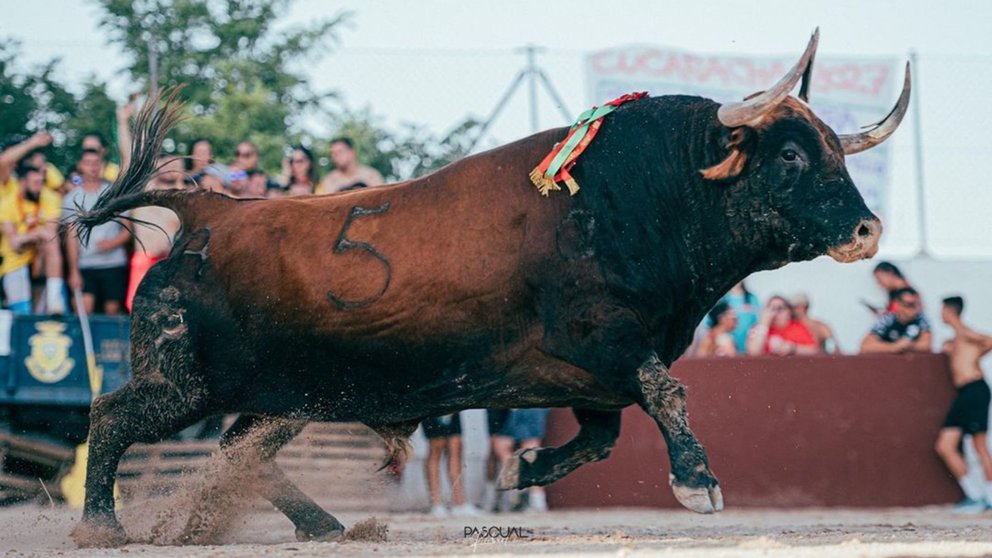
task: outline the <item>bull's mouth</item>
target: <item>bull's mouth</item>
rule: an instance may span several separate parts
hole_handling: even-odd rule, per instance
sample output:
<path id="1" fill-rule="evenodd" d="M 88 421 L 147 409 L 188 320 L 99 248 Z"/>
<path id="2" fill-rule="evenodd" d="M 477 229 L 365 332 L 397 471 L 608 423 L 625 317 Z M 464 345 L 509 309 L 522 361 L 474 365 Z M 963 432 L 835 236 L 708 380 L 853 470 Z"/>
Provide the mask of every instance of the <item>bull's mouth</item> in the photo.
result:
<path id="1" fill-rule="evenodd" d="M 857 226 L 850 242 L 827 249 L 827 254 L 835 260 L 841 263 L 849 263 L 864 259 L 869 259 L 877 254 L 883 225 L 876 219 L 863 221 Z"/>
<path id="2" fill-rule="evenodd" d="M 871 250 L 866 250 L 862 247 L 853 243 L 846 245 L 828 249 L 827 254 L 835 260 L 841 263 L 851 263 L 863 259 L 867 259 L 873 257 L 877 252 L 877 245 Z"/>

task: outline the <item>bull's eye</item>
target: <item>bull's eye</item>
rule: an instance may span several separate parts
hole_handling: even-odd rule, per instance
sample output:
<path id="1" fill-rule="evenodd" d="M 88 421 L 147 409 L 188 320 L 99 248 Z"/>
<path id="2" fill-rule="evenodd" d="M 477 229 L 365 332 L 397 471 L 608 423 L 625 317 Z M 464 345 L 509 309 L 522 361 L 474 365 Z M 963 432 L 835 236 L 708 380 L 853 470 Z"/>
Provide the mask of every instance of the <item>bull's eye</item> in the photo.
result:
<path id="1" fill-rule="evenodd" d="M 799 156 L 795 150 L 789 148 L 782 150 L 780 155 L 783 160 L 787 162 L 793 162 L 797 160 Z"/>

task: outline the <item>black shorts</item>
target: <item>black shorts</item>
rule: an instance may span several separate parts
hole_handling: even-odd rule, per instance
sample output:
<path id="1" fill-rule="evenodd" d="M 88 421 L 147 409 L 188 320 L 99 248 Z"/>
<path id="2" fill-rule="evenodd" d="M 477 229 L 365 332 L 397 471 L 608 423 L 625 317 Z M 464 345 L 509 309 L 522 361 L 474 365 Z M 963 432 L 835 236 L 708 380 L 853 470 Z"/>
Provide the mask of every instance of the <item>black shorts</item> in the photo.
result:
<path id="1" fill-rule="evenodd" d="M 958 394 L 951 407 L 944 424 L 944 428 L 959 428 L 966 434 L 982 433 L 988 431 L 989 404 L 992 399 L 992 391 L 987 383 L 983 380 L 976 380 L 958 388 Z"/>
<path id="2" fill-rule="evenodd" d="M 445 415 L 441 417 L 434 417 L 424 420 L 421 424 L 424 430 L 425 435 L 428 439 L 443 438 L 452 436 L 461 435 L 461 428 L 459 414 L 455 413 L 451 415 Z"/>
<path id="3" fill-rule="evenodd" d="M 128 266 L 94 269 L 80 269 L 83 281 L 83 292 L 94 296 L 95 300 L 94 309 L 95 313 L 102 313 L 105 302 L 110 301 L 117 301 L 123 306 L 126 297 L 128 278 Z"/>
<path id="4" fill-rule="evenodd" d="M 507 435 L 502 432 L 510 413 L 510 409 L 487 409 L 487 415 L 488 431 L 490 436 L 501 435 Z"/>

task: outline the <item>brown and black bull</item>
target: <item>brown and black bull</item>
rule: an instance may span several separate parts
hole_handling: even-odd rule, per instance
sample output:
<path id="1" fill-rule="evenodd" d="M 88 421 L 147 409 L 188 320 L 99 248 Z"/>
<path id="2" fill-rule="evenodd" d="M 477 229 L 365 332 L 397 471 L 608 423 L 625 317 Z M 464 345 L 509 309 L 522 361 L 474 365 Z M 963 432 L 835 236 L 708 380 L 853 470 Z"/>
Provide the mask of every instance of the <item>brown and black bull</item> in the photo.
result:
<path id="1" fill-rule="evenodd" d="M 131 328 L 133 379 L 118 391 L 97 399 L 92 408 L 85 510 L 73 536 L 84 544 L 117 544 L 127 540 L 114 514 L 112 489 L 120 456 L 135 442 L 154 442 L 216 412 L 242 414 L 220 443 L 228 447 L 265 418 L 276 418 L 253 451 L 266 473 L 262 494 L 293 521 L 300 539 L 329 539 L 341 535 L 344 526 L 302 493 L 277 469 L 272 456 L 309 421 L 359 421 L 380 432 L 391 446 L 400 445 L 422 419 L 470 408 L 572 407 L 582 429 L 564 446 L 520 451 L 501 474 L 500 486 L 508 489 L 553 483 L 584 463 L 606 458 L 619 433 L 622 408 L 635 403 L 656 421 L 669 449 L 671 487 L 681 504 L 701 514 L 721 510 L 723 498 L 704 451 L 687 423 L 684 388 L 668 371 L 689 344 L 696 324 L 730 286 L 752 273 L 827 254 L 844 263 L 873 256 L 877 250 L 882 225 L 865 204 L 846 170 L 844 157 L 882 142 L 898 126 L 909 100 L 909 72 L 896 108 L 872 130 L 840 138 L 810 111 L 805 95 L 817 39 L 815 33 L 800 61 L 776 86 L 741 102 L 722 105 L 700 97 L 666 96 L 626 103 L 611 114 L 572 172 L 582 188 L 578 195 L 542 197 L 527 178 L 566 130 L 550 130 L 460 161 L 415 181 L 336 195 L 274 200 L 240 200 L 205 191 L 143 191 L 162 139 L 177 117 L 176 105 L 150 106 L 139 117 L 131 166 L 90 212 L 77 215 L 75 225 L 81 234 L 138 206 L 155 205 L 175 210 L 184 227 L 169 258 L 153 267 L 137 290 Z M 802 81 L 798 99 L 788 93 Z"/>

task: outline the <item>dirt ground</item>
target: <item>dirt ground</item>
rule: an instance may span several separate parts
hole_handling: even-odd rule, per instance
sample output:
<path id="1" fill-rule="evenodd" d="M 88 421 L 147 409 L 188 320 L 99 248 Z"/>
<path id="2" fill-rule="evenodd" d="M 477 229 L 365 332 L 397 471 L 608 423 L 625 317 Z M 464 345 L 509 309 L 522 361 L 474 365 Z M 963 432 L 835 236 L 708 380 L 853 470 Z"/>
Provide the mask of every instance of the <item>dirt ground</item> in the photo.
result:
<path id="1" fill-rule="evenodd" d="M 785 510 L 728 510 L 710 517 L 674 510 L 617 509 L 552 512 L 538 515 L 524 514 L 483 515 L 477 518 L 436 519 L 416 514 L 380 514 L 376 520 L 389 526 L 387 542 L 353 541 L 332 543 L 296 542 L 291 523 L 275 511 L 252 512 L 233 519 L 212 545 L 172 546 L 133 544 L 117 549 L 78 550 L 68 536 L 80 513 L 69 509 L 24 505 L 0 509 L 0 548 L 6 556 L 132 556 L 163 557 L 198 556 L 223 557 L 286 556 L 412 556 L 495 555 L 642 556 L 662 554 L 671 557 L 763 556 L 772 557 L 992 556 L 992 512 L 981 516 L 955 516 L 945 508 L 860 510 L 844 509 Z M 130 536 L 138 535 L 149 526 L 152 509 L 147 506 L 131 506 L 118 512 Z M 368 518 L 367 514 L 343 513 L 338 516 L 348 527 Z"/>

